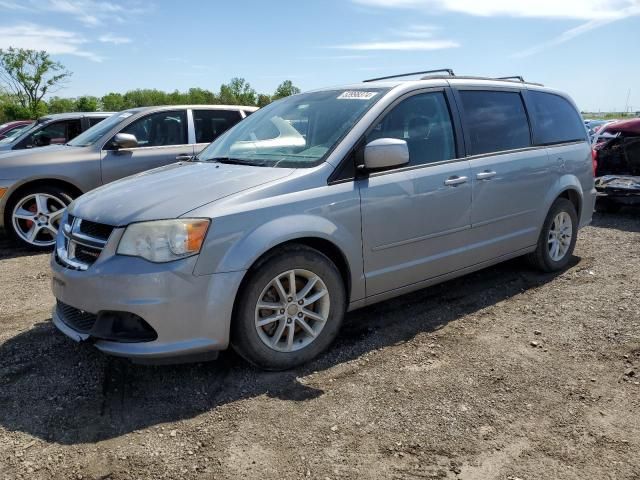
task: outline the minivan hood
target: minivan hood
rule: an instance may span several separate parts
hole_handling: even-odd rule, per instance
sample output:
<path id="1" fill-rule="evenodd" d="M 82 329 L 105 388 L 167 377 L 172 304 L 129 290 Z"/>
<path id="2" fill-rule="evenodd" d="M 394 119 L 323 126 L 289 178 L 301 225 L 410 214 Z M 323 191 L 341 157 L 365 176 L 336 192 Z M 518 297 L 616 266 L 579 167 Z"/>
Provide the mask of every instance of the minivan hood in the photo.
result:
<path id="1" fill-rule="evenodd" d="M 80 218 L 115 226 L 124 226 L 134 222 L 176 218 L 200 206 L 257 186 L 283 178 L 293 173 L 294 169 L 260 167 L 205 162 L 184 162 L 169 165 L 128 177 L 98 188 L 76 199 L 69 207 L 70 214 Z"/>

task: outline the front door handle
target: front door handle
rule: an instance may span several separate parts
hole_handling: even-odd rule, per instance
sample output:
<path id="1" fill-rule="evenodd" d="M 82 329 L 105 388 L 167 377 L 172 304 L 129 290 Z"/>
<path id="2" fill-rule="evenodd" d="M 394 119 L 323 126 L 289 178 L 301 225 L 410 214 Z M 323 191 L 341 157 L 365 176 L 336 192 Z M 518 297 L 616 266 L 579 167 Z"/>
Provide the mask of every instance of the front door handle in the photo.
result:
<path id="1" fill-rule="evenodd" d="M 444 181 L 444 185 L 449 186 L 456 186 L 467 182 L 468 181 L 468 177 L 464 176 L 453 176 L 448 178 L 448 179 Z"/>
<path id="2" fill-rule="evenodd" d="M 487 180 L 493 177 L 497 174 L 495 171 L 484 171 L 476 174 L 476 179 L 481 180 Z"/>
<path id="3" fill-rule="evenodd" d="M 192 157 L 192 155 L 186 154 L 180 154 L 176 156 L 176 160 L 179 161 L 187 161 L 191 159 Z"/>

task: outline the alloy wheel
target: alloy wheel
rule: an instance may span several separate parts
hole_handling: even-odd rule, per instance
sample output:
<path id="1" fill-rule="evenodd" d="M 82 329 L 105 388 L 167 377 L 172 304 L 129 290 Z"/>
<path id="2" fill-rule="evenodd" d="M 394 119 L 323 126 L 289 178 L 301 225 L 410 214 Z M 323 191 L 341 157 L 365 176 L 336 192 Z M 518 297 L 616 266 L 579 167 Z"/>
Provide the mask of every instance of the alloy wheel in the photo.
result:
<path id="1" fill-rule="evenodd" d="M 255 327 L 262 342 L 271 349 L 281 352 L 292 352 L 306 347 L 316 339 L 326 324 L 330 309 L 330 297 L 329 292 L 325 284 L 319 276 L 310 271 L 302 269 L 294 269 L 279 274 L 269 282 L 260 295 L 255 310 Z"/>
<path id="2" fill-rule="evenodd" d="M 41 247 L 48 247 L 55 245 L 55 240 L 64 209 L 66 208 L 66 204 L 58 198 L 52 195 L 44 193 L 35 193 L 22 198 L 15 206 L 12 213 L 12 222 L 15 233 L 24 241 L 31 245 Z"/>
<path id="3" fill-rule="evenodd" d="M 561 211 L 555 216 L 550 228 L 548 238 L 548 249 L 550 257 L 552 260 L 557 262 L 563 259 L 567 253 L 571 244 L 573 233 L 573 227 L 570 215 L 566 211 Z"/>

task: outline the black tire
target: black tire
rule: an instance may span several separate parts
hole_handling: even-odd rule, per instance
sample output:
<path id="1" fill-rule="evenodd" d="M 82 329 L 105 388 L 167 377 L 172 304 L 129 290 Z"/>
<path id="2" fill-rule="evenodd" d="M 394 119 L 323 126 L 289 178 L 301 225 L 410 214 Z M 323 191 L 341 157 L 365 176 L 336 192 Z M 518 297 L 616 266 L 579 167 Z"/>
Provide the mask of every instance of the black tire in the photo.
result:
<path id="1" fill-rule="evenodd" d="M 235 351 L 252 364 L 262 369 L 275 371 L 290 369 L 310 361 L 326 349 L 336 337 L 341 326 L 346 308 L 346 294 L 343 280 L 335 264 L 326 256 L 317 250 L 302 245 L 292 244 L 276 250 L 258 262 L 248 273 L 238 298 L 231 328 L 231 344 Z M 293 269 L 302 269 L 317 275 L 324 284 L 328 293 L 329 304 L 327 320 L 315 338 L 307 345 L 297 350 L 285 352 L 276 350 L 266 345 L 258 331 L 256 324 L 256 309 L 262 293 L 274 278 Z M 292 315 L 294 332 L 299 328 L 294 314 Z M 288 320 L 284 318 L 274 323 L 276 328 Z M 285 326 L 286 330 L 289 333 L 289 327 Z"/>
<path id="2" fill-rule="evenodd" d="M 598 212 L 609 213 L 617 213 L 622 209 L 622 204 L 616 202 L 608 198 L 601 198 L 596 201 L 596 209 Z"/>
<path id="3" fill-rule="evenodd" d="M 52 186 L 37 186 L 22 190 L 10 198 L 5 207 L 4 218 L 5 231 L 10 239 L 17 245 L 32 251 L 51 251 L 54 245 L 38 245 L 30 243 L 24 239 L 19 235 L 13 222 L 13 214 L 14 208 L 18 205 L 25 199 L 31 195 L 38 194 L 45 194 L 56 198 L 66 206 L 70 204 L 73 199 L 70 193 L 61 188 Z"/>
<path id="4" fill-rule="evenodd" d="M 576 210 L 572 202 L 565 198 L 558 198 L 552 205 L 544 222 L 538 241 L 536 250 L 528 255 L 527 259 L 531 265 L 545 272 L 554 272 L 562 270 L 566 268 L 571 259 L 577 238 L 578 228 L 578 220 Z M 572 224 L 572 235 L 568 249 L 562 258 L 556 261 L 551 256 L 549 249 L 549 240 L 550 230 L 556 216 L 562 212 L 566 212 L 570 217 Z"/>

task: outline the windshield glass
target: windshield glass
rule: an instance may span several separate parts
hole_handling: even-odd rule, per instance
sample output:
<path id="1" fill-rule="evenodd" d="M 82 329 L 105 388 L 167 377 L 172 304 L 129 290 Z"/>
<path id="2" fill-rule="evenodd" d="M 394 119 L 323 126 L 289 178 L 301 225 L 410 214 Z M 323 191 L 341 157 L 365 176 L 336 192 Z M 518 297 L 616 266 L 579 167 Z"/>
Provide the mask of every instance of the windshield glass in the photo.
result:
<path id="1" fill-rule="evenodd" d="M 10 136 L 0 140 L 0 145 L 11 143 L 15 142 L 19 137 L 21 138 L 27 135 L 27 133 L 40 127 L 42 124 L 38 122 L 34 122 L 33 124 L 26 125 L 25 128 L 21 129 L 14 134 L 14 132 L 11 132 Z"/>
<path id="2" fill-rule="evenodd" d="M 114 127 L 133 115 L 136 111 L 122 111 L 124 112 L 117 113 L 111 116 L 90 128 L 67 143 L 67 145 L 79 147 L 84 147 L 92 145 L 95 143 Z"/>
<path id="3" fill-rule="evenodd" d="M 28 124 L 14 129 L 7 133 L 5 137 L 0 142 L 1 143 L 10 143 L 28 129 L 32 126 Z"/>
<path id="4" fill-rule="evenodd" d="M 311 167 L 320 164 L 331 150 L 346 134 L 371 106 L 375 104 L 388 89 L 371 88 L 364 90 L 336 90 L 308 93 L 285 98 L 259 110 L 239 123 L 211 144 L 196 157 L 195 161 L 217 161 L 262 166 L 292 168 Z"/>

